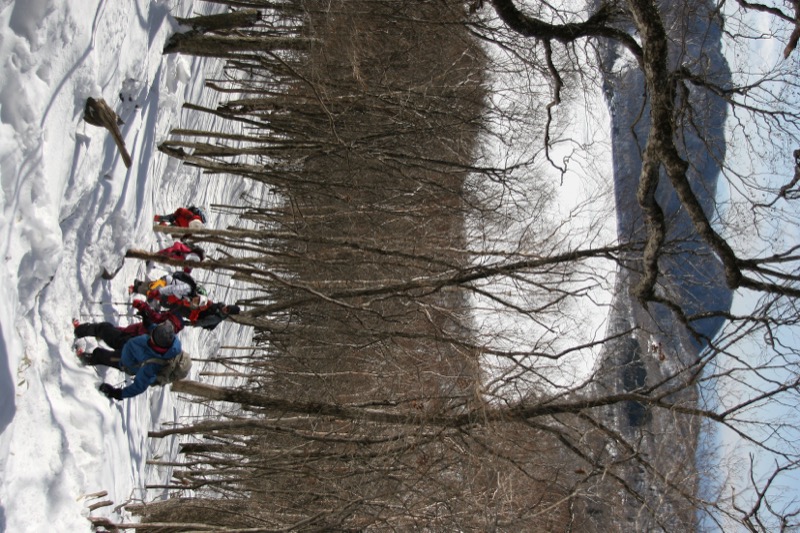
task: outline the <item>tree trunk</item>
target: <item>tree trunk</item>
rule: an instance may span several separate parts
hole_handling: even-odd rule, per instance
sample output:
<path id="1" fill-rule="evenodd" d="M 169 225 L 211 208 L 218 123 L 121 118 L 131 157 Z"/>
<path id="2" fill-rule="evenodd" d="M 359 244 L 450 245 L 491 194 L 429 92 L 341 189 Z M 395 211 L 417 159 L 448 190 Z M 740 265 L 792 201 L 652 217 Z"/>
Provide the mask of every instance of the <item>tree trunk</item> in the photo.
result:
<path id="1" fill-rule="evenodd" d="M 246 9 L 238 11 L 212 15 L 183 18 L 176 17 L 176 20 L 182 25 L 189 26 L 199 32 L 205 32 L 246 27 L 252 26 L 261 20 L 261 14 L 258 10 L 252 9 Z"/>
<path id="2" fill-rule="evenodd" d="M 227 57 L 240 52 L 259 52 L 283 50 L 296 50 L 308 47 L 312 40 L 296 37 L 255 37 L 210 35 L 199 33 L 174 34 L 165 46 L 164 54 L 179 53 L 207 57 Z"/>

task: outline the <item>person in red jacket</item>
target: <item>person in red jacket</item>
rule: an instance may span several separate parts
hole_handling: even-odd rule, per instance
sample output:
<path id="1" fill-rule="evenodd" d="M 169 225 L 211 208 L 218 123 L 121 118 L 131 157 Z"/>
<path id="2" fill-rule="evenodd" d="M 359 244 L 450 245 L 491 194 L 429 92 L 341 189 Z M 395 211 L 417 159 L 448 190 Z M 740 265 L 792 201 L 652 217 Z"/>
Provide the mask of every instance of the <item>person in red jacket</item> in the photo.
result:
<path id="1" fill-rule="evenodd" d="M 189 264 L 194 263 L 199 263 L 205 259 L 205 249 L 190 243 L 185 243 L 179 240 L 175 242 L 170 246 L 157 251 L 156 254 L 174 260 L 186 262 L 188 264 L 183 266 L 183 271 L 188 274 L 192 273 L 192 268 Z M 147 269 L 150 270 L 153 266 L 153 260 L 147 260 Z"/>
<path id="2" fill-rule="evenodd" d="M 167 215 L 155 215 L 154 222 L 163 225 L 170 225 L 185 228 L 189 228 L 200 229 L 204 228 L 205 218 L 201 210 L 193 206 L 189 208 L 179 207 L 174 213 Z"/>
<path id="3" fill-rule="evenodd" d="M 180 241 L 175 241 L 172 245 L 156 252 L 158 254 L 176 260 L 192 262 L 198 262 L 204 260 L 205 256 L 205 251 L 201 247 L 191 244 L 187 244 Z"/>
<path id="4" fill-rule="evenodd" d="M 117 326 L 109 322 L 87 323 L 80 323 L 77 319 L 73 320 L 75 338 L 92 337 L 98 338 L 114 349 L 120 349 L 130 338 L 148 333 L 155 325 L 167 322 L 172 323 L 174 334 L 179 332 L 185 327 L 185 321 L 183 317 L 170 311 L 158 312 L 152 309 L 144 300 L 136 299 L 131 304 L 137 311 L 138 315 L 143 319 L 139 322 L 135 322 L 127 326 Z"/>
<path id="5" fill-rule="evenodd" d="M 162 308 L 168 309 L 170 313 L 176 314 L 186 320 L 191 324 L 197 320 L 199 316 L 211 307 L 212 303 L 207 296 L 200 294 L 187 297 L 179 297 L 175 295 L 160 295 L 159 304 Z"/>

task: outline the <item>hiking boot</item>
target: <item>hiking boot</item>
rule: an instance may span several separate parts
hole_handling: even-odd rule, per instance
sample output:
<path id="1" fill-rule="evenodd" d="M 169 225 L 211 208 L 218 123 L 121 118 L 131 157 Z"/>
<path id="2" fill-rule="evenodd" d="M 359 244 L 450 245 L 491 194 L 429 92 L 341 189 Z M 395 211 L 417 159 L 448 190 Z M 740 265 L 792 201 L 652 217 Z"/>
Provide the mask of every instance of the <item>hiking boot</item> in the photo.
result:
<path id="1" fill-rule="evenodd" d="M 73 344 L 73 348 L 76 356 L 80 362 L 81 366 L 86 366 L 91 364 L 92 352 L 86 352 L 86 343 L 79 339 Z"/>
<path id="2" fill-rule="evenodd" d="M 91 360 L 92 356 L 91 352 L 87 352 L 82 348 L 78 348 L 76 351 L 76 355 L 78 359 L 81 366 L 91 366 Z"/>

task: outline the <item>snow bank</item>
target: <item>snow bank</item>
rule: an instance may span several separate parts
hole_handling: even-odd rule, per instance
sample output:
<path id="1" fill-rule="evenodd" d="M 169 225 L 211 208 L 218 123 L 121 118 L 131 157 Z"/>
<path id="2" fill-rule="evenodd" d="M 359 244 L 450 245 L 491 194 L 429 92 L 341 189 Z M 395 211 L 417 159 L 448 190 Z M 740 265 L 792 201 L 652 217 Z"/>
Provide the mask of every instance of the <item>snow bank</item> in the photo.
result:
<path id="1" fill-rule="evenodd" d="M 155 250 L 161 244 L 152 231 L 152 215 L 173 210 L 179 203 L 229 202 L 240 190 L 212 185 L 205 189 L 197 187 L 199 174 L 167 160 L 155 148 L 172 127 L 185 125 L 181 107 L 185 100 L 199 101 L 207 62 L 161 54 L 164 42 L 177 26 L 171 16 L 191 16 L 219 8 L 188 0 L 109 2 L 98 0 L 59 3 L 53 0 L 16 0 L 0 8 L 0 116 L 0 230 L 3 258 L 0 308 L 0 530 L 22 532 L 86 530 L 88 494 L 106 491 L 115 505 L 95 511 L 93 515 L 114 515 L 113 507 L 146 496 L 141 487 L 152 481 L 163 483 L 170 472 L 146 464 L 148 456 L 174 453 L 174 441 L 147 442 L 146 432 L 166 421 L 177 421 L 184 406 L 164 390 L 154 390 L 122 404 L 109 401 L 95 389 L 101 381 L 117 384 L 124 378 L 117 372 L 80 367 L 73 356 L 71 320 L 128 322 L 127 284 L 145 269 L 141 262 L 127 261 L 113 282 L 101 279 L 102 268 L 117 269 L 128 246 Z M 105 99 L 124 121 L 120 128 L 134 163 L 126 169 L 108 132 L 81 120 L 88 96 Z M 207 331 L 182 332 L 184 347 L 201 357 L 216 344 Z M 228 323 L 212 334 L 247 335 Z M 237 298 L 235 293 L 213 294 L 220 300 Z M 226 220 L 211 220 L 211 227 L 225 225 Z"/>

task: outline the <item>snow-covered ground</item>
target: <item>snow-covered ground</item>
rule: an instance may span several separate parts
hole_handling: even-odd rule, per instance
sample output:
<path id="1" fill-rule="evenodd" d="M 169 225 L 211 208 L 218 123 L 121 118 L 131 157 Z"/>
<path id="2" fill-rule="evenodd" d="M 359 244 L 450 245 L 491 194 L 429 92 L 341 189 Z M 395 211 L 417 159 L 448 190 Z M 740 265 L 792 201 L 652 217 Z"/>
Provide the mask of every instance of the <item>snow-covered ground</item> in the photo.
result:
<path id="1" fill-rule="evenodd" d="M 140 486 L 167 481 L 170 472 L 147 465 L 146 460 L 170 453 L 175 442 L 148 442 L 146 431 L 179 418 L 186 406 L 165 389 L 153 389 L 131 400 L 116 404 L 96 391 L 102 380 L 118 385 L 124 378 L 119 372 L 80 367 L 73 354 L 72 316 L 85 321 L 113 320 L 126 325 L 131 318 L 126 286 L 146 268 L 141 262 L 128 260 L 112 282 L 99 277 L 104 267 L 117 268 L 127 247 L 154 250 L 170 241 L 152 232 L 152 216 L 191 203 L 207 206 L 234 198 L 242 190 L 221 188 L 221 180 L 202 181 L 198 171 L 182 167 L 155 150 L 171 129 L 202 117 L 183 117 L 180 107 L 185 101 L 200 102 L 204 73 L 215 67 L 213 62 L 161 54 L 165 39 L 178 29 L 173 16 L 192 16 L 216 8 L 194 0 L 133 0 L 117 3 L 105 0 L 0 0 L 0 176 L 2 183 L 0 229 L 3 258 L 0 313 L 0 532 L 80 531 L 88 528 L 88 505 L 98 502 L 85 496 L 105 490 L 112 505 L 95 510 L 91 515 L 127 519 L 113 510 L 120 504 L 145 498 Z M 86 98 L 104 98 L 125 122 L 120 128 L 134 163 L 126 168 L 108 131 L 82 121 Z M 225 324 L 213 332 L 189 329 L 180 334 L 186 350 L 198 357 L 206 356 L 222 337 L 241 339 L 248 332 L 234 324 Z M 211 292 L 215 300 L 234 301 L 238 294 L 213 286 Z M 222 228 L 227 221 L 211 212 L 209 226 Z"/>

